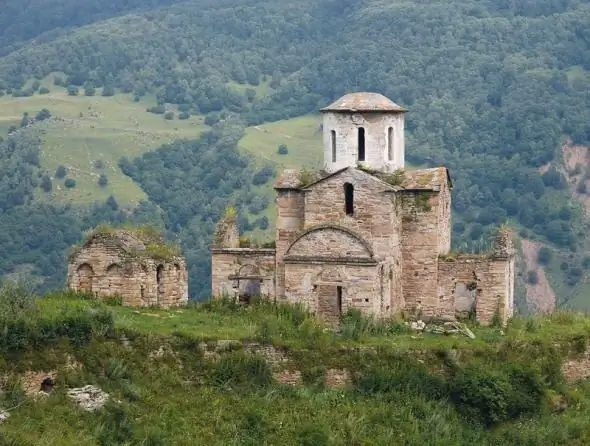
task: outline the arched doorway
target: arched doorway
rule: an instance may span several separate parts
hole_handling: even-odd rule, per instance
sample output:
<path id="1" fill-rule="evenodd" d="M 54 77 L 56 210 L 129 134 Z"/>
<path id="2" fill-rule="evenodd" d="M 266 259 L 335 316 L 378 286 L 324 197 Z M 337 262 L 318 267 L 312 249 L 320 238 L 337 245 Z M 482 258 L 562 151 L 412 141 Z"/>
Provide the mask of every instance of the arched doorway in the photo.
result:
<path id="1" fill-rule="evenodd" d="M 92 267 L 88 263 L 84 263 L 78 267 L 77 271 L 78 285 L 78 291 L 85 293 L 92 293 L 94 273 Z"/>
<path id="2" fill-rule="evenodd" d="M 107 268 L 106 273 L 107 284 L 108 290 L 108 294 L 111 295 L 120 294 L 122 285 L 122 268 L 117 264 L 112 264 Z"/>

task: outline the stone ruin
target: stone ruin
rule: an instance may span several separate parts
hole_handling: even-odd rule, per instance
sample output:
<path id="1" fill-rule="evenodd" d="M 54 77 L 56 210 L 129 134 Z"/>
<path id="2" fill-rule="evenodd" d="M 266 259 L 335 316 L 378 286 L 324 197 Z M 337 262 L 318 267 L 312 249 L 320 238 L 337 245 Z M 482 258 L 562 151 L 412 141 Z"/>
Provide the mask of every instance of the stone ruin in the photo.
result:
<path id="1" fill-rule="evenodd" d="M 186 262 L 178 247 L 165 242 L 163 237 L 158 231 L 148 227 L 129 229 L 121 229 L 103 226 L 89 232 L 80 246 L 73 247 L 69 256 L 67 282 L 68 289 L 91 294 L 101 298 L 121 296 L 123 305 L 143 307 L 150 306 L 172 307 L 188 303 L 188 276 Z"/>

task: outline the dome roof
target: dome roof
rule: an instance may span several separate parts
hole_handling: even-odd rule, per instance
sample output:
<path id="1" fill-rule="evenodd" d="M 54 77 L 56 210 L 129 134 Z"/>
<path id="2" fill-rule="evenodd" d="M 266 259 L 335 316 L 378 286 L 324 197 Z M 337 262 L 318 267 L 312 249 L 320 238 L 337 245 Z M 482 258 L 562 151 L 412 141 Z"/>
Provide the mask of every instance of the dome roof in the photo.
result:
<path id="1" fill-rule="evenodd" d="M 404 112 L 408 111 L 381 94 L 366 92 L 348 93 L 330 105 L 319 110 L 323 112 L 327 111 L 342 112 L 346 111 L 353 112 L 371 111 L 378 112 Z"/>

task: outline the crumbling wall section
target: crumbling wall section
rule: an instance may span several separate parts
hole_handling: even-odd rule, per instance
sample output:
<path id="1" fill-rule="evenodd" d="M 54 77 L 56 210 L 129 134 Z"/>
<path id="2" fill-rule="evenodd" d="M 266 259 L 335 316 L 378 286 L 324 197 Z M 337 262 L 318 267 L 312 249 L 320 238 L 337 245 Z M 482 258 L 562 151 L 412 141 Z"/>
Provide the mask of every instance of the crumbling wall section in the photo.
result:
<path id="1" fill-rule="evenodd" d="M 440 304 L 439 315 L 444 316 L 472 317 L 485 325 L 491 324 L 495 318 L 503 326 L 512 315 L 512 311 L 508 289 L 511 281 L 509 266 L 513 259 L 497 258 L 492 255 L 475 255 L 463 254 L 441 260 L 438 265 L 438 296 Z"/>
<path id="2" fill-rule="evenodd" d="M 217 298 L 237 298 L 240 293 L 251 293 L 275 300 L 275 249 L 265 248 L 212 248 L 212 297 Z"/>
<path id="3" fill-rule="evenodd" d="M 402 285 L 406 311 L 413 313 L 420 313 L 426 315 L 432 315 L 438 312 L 439 303 L 437 287 L 439 244 L 439 194 L 433 191 L 423 190 L 407 190 L 400 193 L 402 206 Z"/>
<path id="4" fill-rule="evenodd" d="M 67 287 L 75 291 L 86 292 L 100 297 L 121 296 L 125 306 L 146 306 L 157 305 L 165 307 L 181 305 L 188 301 L 188 274 L 185 260 L 181 257 L 174 257 L 163 260 L 154 259 L 140 254 L 134 255 L 122 249 L 116 238 L 111 236 L 95 236 L 92 242 L 80 248 L 70 259 L 68 264 Z"/>

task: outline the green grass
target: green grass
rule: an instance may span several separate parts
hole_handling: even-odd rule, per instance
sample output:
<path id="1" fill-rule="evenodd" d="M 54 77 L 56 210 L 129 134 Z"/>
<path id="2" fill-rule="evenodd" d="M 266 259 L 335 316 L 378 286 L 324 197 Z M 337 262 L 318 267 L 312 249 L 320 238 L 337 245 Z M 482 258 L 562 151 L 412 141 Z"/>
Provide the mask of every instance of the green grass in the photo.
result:
<path id="1" fill-rule="evenodd" d="M 389 331 L 358 317 L 348 317 L 341 334 L 336 336 L 299 308 L 260 303 L 242 309 L 222 301 L 171 310 L 126 308 L 106 305 L 82 295 L 59 293 L 36 301 L 18 289 L 0 288 L 0 329 L 24 320 L 31 345 L 24 344 L 11 332 L 0 330 L 0 347 L 14 346 L 6 358 L 0 358 L 0 375 L 10 378 L 0 398 L 0 408 L 16 407 L 1 428 L 1 444 L 86 445 L 136 444 L 181 445 L 240 445 L 277 444 L 292 445 L 403 444 L 411 445 L 588 444 L 587 418 L 590 414 L 590 385 L 566 385 L 559 380 L 559 362 L 573 344 L 578 352 L 587 347 L 590 319 L 573 313 L 557 313 L 549 317 L 517 318 L 505 329 L 473 327 L 479 338 L 475 341 L 460 336 L 420 335 L 401 330 L 399 322 L 392 321 Z M 286 362 L 275 362 L 237 347 L 220 352 L 216 359 L 202 355 L 198 342 L 215 340 L 255 340 L 286 347 Z M 18 379 L 28 370 L 57 370 L 56 388 L 50 396 L 36 400 L 24 397 Z M 110 394 L 110 403 L 93 414 L 81 411 L 65 396 L 68 388 L 94 384 Z M 351 372 L 351 381 L 343 388 L 324 387 L 322 379 L 328 368 L 345 368 Z M 294 388 L 278 382 L 273 372 L 287 368 L 303 372 L 303 382 Z M 454 362 L 443 359 L 453 349 L 456 353 Z M 55 329 L 65 331 L 61 338 L 51 335 Z M 486 427 L 483 420 L 492 420 L 495 427 Z M 155 351 L 166 351 L 161 357 L 153 357 Z M 568 344 L 551 350 L 560 341 Z M 120 340 L 124 331 L 128 345 Z M 359 336 L 349 336 L 353 327 Z M 556 398 L 566 405 L 555 406 Z M 350 346 L 367 348 L 342 350 Z"/>
<path id="2" fill-rule="evenodd" d="M 144 192 L 129 178 L 122 173 L 118 166 L 119 159 L 124 156 L 131 158 L 155 149 L 178 138 L 195 138 L 206 129 L 202 117 L 192 117 L 187 120 L 165 120 L 162 115 L 147 113 L 146 108 L 154 104 L 147 101 L 134 102 L 130 95 L 119 94 L 112 97 L 101 97 L 99 89 L 96 96 L 68 96 L 63 88 L 50 86 L 50 94 L 22 98 L 0 97 L 0 132 L 5 134 L 10 125 L 18 125 L 24 111 L 33 116 L 42 109 L 47 108 L 56 119 L 40 123 L 37 127 L 43 130 L 41 164 L 52 176 L 60 163 L 68 168 L 68 177 L 76 180 L 76 188 L 66 189 L 63 184 L 64 180 L 54 179 L 54 188 L 50 198 L 58 201 L 85 204 L 105 199 L 112 194 L 120 204 L 132 206 L 146 197 Z M 102 189 L 96 182 L 103 172 L 108 178 L 108 185 Z M 98 160 L 104 162 L 104 168 L 96 169 L 93 163 Z"/>

